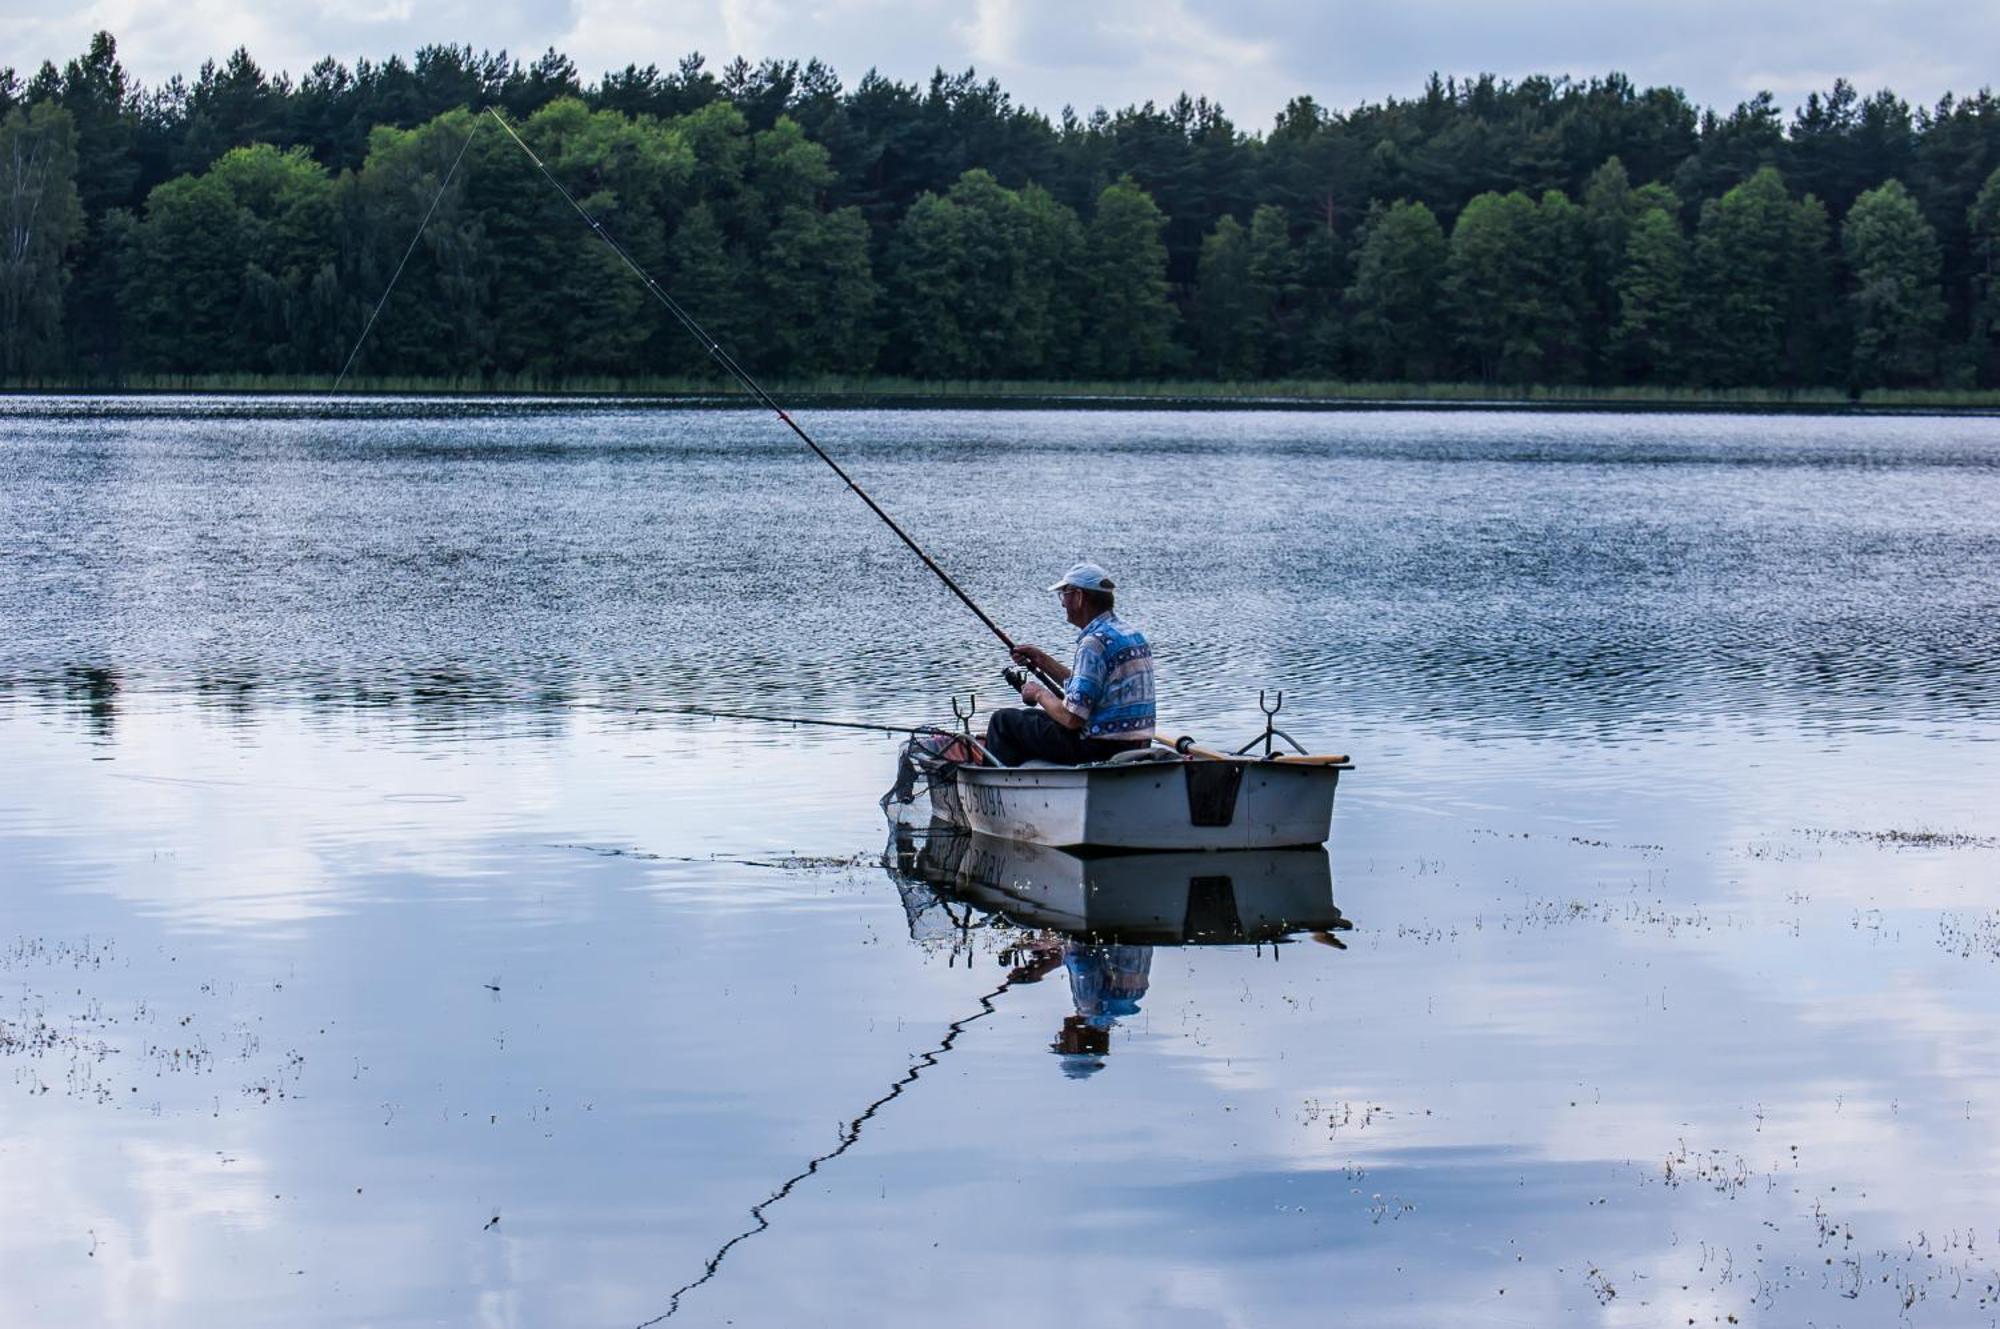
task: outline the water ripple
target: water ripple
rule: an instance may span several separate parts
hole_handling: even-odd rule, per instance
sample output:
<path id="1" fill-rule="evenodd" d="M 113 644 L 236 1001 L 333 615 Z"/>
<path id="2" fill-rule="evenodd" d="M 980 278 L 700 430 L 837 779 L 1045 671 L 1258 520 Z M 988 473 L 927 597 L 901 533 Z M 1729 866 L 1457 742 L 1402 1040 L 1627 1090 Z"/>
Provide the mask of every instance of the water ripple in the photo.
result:
<path id="1" fill-rule="evenodd" d="M 1329 733 L 1359 722 L 1410 722 L 1461 735 L 1627 738 L 1713 721 L 1858 732 L 1900 727 L 1987 737 L 1994 711 L 2000 553 L 2000 423 L 1992 420 L 1423 412 L 1338 413 L 992 412 L 822 412 L 808 422 L 1012 634 L 1060 649 L 1069 636 L 1040 587 L 1073 558 L 1094 556 L 1121 574 L 1127 613 L 1156 643 L 1167 712 L 1210 726 L 1256 728 L 1255 691 L 1284 688 L 1289 709 Z M 433 717 L 484 705 L 553 710 L 582 695 L 831 716 L 939 720 L 951 691 L 1003 701 L 997 644 L 821 466 L 760 414 L 604 401 L 10 398 L 0 408 L 0 692 L 113 719 L 123 693 L 170 690 L 209 706 L 405 707 Z"/>

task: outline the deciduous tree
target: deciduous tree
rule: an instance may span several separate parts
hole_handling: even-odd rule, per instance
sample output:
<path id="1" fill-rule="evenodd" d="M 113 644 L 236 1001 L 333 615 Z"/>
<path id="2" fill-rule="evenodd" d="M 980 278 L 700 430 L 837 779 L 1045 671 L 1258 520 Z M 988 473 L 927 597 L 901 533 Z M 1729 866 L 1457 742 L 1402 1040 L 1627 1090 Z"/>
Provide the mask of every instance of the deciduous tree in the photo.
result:
<path id="1" fill-rule="evenodd" d="M 1939 288 L 1939 256 L 1935 235 L 1906 188 L 1899 181 L 1891 180 L 1857 198 L 1842 227 L 1842 244 L 1853 277 L 1853 376 L 1857 386 L 1899 386 L 1927 381 L 1935 372 L 1944 308 Z"/>
<path id="2" fill-rule="evenodd" d="M 1774 385 L 1781 380 L 1795 236 L 1793 207 L 1778 170 L 1767 166 L 1703 207 L 1694 245 L 1694 304 L 1691 329 L 1697 373 L 1708 384 L 1725 387 Z"/>
<path id="3" fill-rule="evenodd" d="M 1206 376 L 1231 381 L 1255 378 L 1260 357 L 1258 341 L 1263 321 L 1251 280 L 1249 236 L 1241 224 L 1225 215 L 1201 244 L 1192 314 L 1196 335 L 1196 371 Z"/>
<path id="4" fill-rule="evenodd" d="M 1440 305 L 1449 258 L 1449 246 L 1433 212 L 1422 203 L 1400 201 L 1376 214 L 1367 225 L 1357 253 L 1355 280 L 1347 295 L 1353 308 L 1353 332 L 1362 352 L 1362 372 L 1376 379 L 1425 381 L 1437 377 L 1447 338 Z"/>
<path id="5" fill-rule="evenodd" d="M 1473 199 L 1461 214 L 1452 232 L 1444 292 L 1462 361 L 1483 381 L 1533 382 L 1540 368 L 1545 348 L 1539 339 L 1547 324 L 1540 261 L 1541 240 L 1536 205 L 1528 196 L 1517 191 L 1506 194 L 1488 193 Z"/>
<path id="6" fill-rule="evenodd" d="M 1175 367 L 1174 310 L 1167 298 L 1166 250 L 1162 237 L 1167 219 L 1150 197 L 1128 176 L 1102 191 L 1084 237 L 1082 284 L 1088 294 L 1081 356 L 1090 373 L 1111 378 L 1153 378 Z"/>
<path id="7" fill-rule="evenodd" d="M 1657 384 L 1679 383 L 1685 375 L 1687 248 L 1675 212 L 1651 206 L 1632 221 L 1623 248 L 1620 265 L 1613 278 L 1616 313 L 1611 335 L 1613 380 Z"/>
<path id="8" fill-rule="evenodd" d="M 2000 383 L 2000 167 L 1987 177 L 1968 213 L 1967 228 L 1973 242 L 1971 348 L 1976 373 L 1983 384 Z"/>

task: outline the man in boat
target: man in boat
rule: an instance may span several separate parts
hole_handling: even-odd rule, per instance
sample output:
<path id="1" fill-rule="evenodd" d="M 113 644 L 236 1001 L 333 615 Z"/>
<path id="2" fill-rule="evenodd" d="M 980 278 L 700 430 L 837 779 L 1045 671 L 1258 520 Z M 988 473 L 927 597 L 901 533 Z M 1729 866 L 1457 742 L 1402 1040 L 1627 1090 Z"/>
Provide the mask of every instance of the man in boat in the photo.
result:
<path id="1" fill-rule="evenodd" d="M 1022 708 L 997 711 L 990 717 L 984 742 L 989 754 L 1009 767 L 1034 759 L 1067 766 L 1103 761 L 1125 751 L 1150 746 L 1156 719 L 1153 662 L 1145 636 L 1123 623 L 1115 613 L 1114 582 L 1098 564 L 1076 563 L 1050 590 L 1058 594 L 1067 622 L 1080 630 L 1072 665 L 1065 667 L 1038 646 L 1017 645 L 1012 658 L 1043 673 L 1061 687 L 1060 693 L 1030 677 L 1021 685 Z"/>

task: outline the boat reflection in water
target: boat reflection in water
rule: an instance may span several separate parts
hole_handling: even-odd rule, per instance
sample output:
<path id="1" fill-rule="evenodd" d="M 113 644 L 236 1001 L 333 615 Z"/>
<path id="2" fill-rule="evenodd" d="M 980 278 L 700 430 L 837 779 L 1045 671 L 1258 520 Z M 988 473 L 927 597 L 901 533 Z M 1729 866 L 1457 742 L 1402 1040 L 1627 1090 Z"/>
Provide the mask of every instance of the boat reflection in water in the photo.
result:
<path id="1" fill-rule="evenodd" d="M 1036 982 L 1059 969 L 1066 971 L 1075 1008 L 1051 1044 L 1068 1075 L 1085 1076 L 1103 1067 L 1118 1020 L 1135 1015 L 1147 994 L 1154 946 L 1279 944 L 1301 935 L 1340 949 L 1337 932 L 1353 926 L 1333 903 L 1330 860 L 1324 847 L 1235 851 L 1090 854 L 989 837 L 934 821 L 927 833 L 898 828 L 884 861 L 900 891 L 914 941 L 970 957 L 976 953 L 975 931 L 999 936 L 1008 985 Z"/>

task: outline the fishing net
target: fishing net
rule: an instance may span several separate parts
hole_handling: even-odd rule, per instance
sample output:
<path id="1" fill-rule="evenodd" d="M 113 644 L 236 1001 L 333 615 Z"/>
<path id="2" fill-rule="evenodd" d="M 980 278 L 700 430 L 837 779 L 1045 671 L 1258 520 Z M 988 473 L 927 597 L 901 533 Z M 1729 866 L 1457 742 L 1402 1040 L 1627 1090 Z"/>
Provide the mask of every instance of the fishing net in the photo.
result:
<path id="1" fill-rule="evenodd" d="M 965 937 L 968 921 L 954 916 L 940 890 L 948 892 L 956 876 L 967 838 L 964 832 L 920 832 L 899 824 L 892 826 L 883 861 L 897 887 L 912 940 L 929 950 L 948 946 L 955 952 Z"/>
<path id="2" fill-rule="evenodd" d="M 914 732 L 900 747 L 896 781 L 879 802 L 892 824 L 915 825 L 931 820 L 957 821 L 957 770 L 962 766 L 983 764 L 983 753 L 968 735 L 939 730 Z"/>

